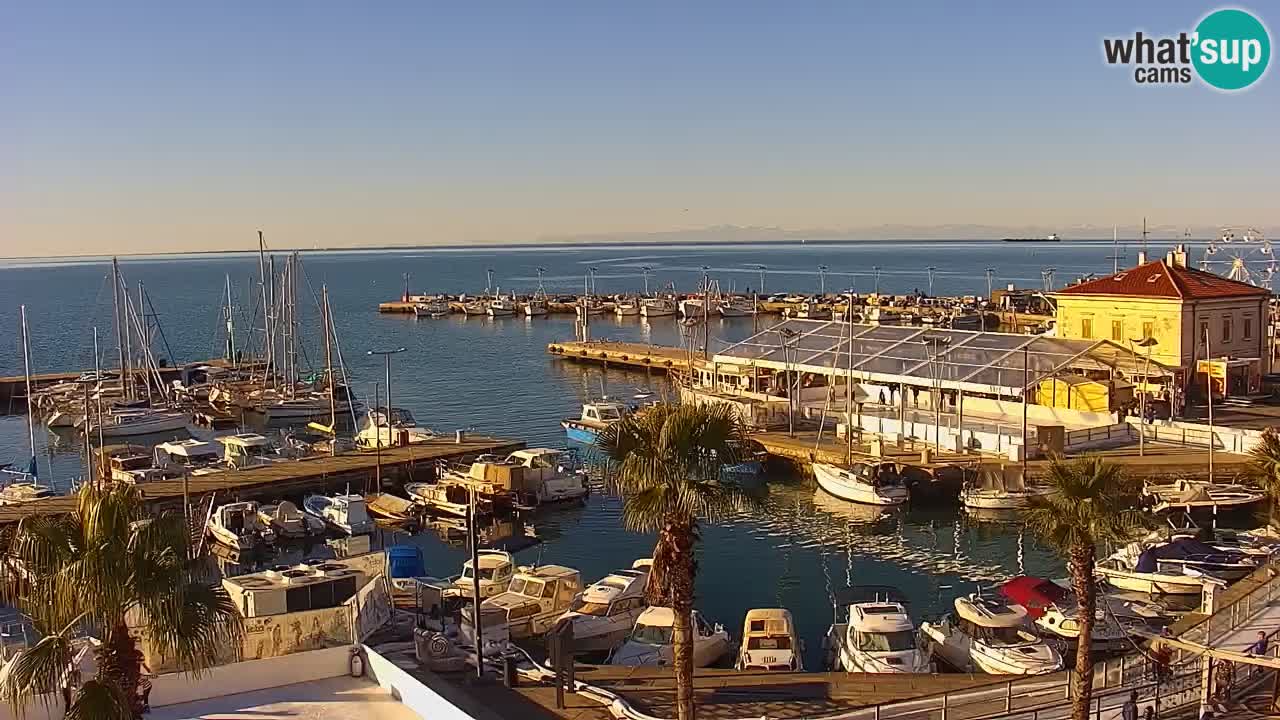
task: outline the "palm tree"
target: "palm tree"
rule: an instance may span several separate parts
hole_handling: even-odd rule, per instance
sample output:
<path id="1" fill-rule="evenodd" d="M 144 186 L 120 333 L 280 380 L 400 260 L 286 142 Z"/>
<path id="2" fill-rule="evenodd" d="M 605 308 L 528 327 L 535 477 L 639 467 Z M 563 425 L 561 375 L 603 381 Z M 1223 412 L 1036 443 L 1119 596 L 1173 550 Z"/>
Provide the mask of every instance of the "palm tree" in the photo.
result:
<path id="1" fill-rule="evenodd" d="M 22 708 L 42 693 L 61 692 L 67 717 L 76 720 L 128 720 L 140 717 L 145 707 L 142 655 L 134 632 L 146 632 L 152 650 L 195 673 L 214 665 L 227 647 L 239 649 L 242 632 L 238 611 L 221 585 L 203 581 L 198 560 L 190 554 L 190 534 L 181 514 L 148 510 L 137 488 L 121 484 L 102 490 L 86 484 L 79 493 L 76 509 L 71 514 L 30 516 L 18 524 L 5 555 L 5 582 L 0 586 L 4 599 L 28 617 L 41 640 L 9 662 L 0 681 L 0 690 L 15 708 Z M 82 681 L 75 658 L 79 633 L 91 633 L 102 641 L 94 650 L 97 665 L 95 677 Z"/>
<path id="2" fill-rule="evenodd" d="M 1264 431 L 1259 443 L 1249 452 L 1250 460 L 1247 474 L 1269 494 L 1269 515 L 1268 520 L 1275 516 L 1275 511 L 1280 502 L 1280 436 L 1273 427 Z"/>
<path id="3" fill-rule="evenodd" d="M 1072 685 L 1072 720 L 1088 720 L 1093 674 L 1091 655 L 1092 633 L 1096 606 L 1095 563 L 1098 544 L 1117 544 L 1127 542 L 1143 523 L 1143 516 L 1133 509 L 1138 490 L 1136 481 L 1125 474 L 1122 468 L 1092 455 L 1069 461 L 1053 459 L 1048 468 L 1048 483 L 1057 492 L 1034 500 L 1025 517 L 1027 527 L 1043 541 L 1066 556 L 1078 605 L 1079 636 Z"/>
<path id="4" fill-rule="evenodd" d="M 670 607 L 674 615 L 674 660 L 679 720 L 693 720 L 695 711 L 693 700 L 693 649 L 691 619 L 696 571 L 695 548 L 699 538 L 699 522 L 718 522 L 752 501 L 737 485 L 721 482 L 721 469 L 734 461 L 743 432 L 735 409 L 723 404 L 695 405 L 661 405 L 651 406 L 607 427 L 597 442 L 605 456 L 606 480 L 612 490 L 624 498 L 623 523 L 632 531 L 658 533 L 648 590 L 651 604 Z"/>

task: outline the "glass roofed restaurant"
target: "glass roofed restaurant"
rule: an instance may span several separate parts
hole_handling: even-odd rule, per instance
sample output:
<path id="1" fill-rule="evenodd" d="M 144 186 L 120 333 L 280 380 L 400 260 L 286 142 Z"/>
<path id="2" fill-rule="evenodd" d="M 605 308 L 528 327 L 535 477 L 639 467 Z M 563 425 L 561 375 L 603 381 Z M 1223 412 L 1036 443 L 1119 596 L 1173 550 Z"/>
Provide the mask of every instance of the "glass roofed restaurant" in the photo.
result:
<path id="1" fill-rule="evenodd" d="M 875 385 L 909 386 L 1001 398 L 1017 398 L 1049 378 L 1070 382 L 1073 378 L 1154 380 L 1171 375 L 1168 368 L 1149 360 L 1139 348 L 1133 350 L 1107 340 L 1080 340 L 1032 335 L 888 325 L 864 325 L 833 321 L 789 319 L 718 352 L 711 361 L 718 369 L 743 368 L 838 378 L 852 377 L 854 382 Z"/>

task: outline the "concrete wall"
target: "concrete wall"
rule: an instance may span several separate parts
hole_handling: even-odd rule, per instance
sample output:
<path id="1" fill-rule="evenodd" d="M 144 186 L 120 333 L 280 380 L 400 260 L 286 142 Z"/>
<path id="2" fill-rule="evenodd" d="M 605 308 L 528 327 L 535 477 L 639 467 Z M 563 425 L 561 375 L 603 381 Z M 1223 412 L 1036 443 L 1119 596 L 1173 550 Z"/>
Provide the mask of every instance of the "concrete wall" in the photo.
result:
<path id="1" fill-rule="evenodd" d="M 1070 409 L 1049 407 L 1032 403 L 1026 408 L 1029 425 L 1064 425 L 1069 430 L 1082 427 L 1104 427 L 1115 423 L 1115 415 L 1111 413 L 1078 411 Z M 971 413 L 989 416 L 1003 416 L 1020 426 L 1023 409 L 1023 403 L 968 396 L 964 397 L 964 411 L 967 415 Z"/>
<path id="2" fill-rule="evenodd" d="M 366 646 L 363 649 L 366 660 L 365 672 L 366 676 L 387 690 L 402 703 L 423 718 L 431 720 L 474 720 L 473 716 L 463 711 L 420 681 L 410 675 L 385 658 Z"/>

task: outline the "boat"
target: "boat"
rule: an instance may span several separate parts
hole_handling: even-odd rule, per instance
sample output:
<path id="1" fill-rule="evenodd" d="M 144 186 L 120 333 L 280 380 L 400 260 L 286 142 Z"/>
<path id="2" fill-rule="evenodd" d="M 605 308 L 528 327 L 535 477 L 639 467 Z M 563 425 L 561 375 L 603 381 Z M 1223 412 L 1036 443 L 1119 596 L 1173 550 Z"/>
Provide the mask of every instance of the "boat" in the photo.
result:
<path id="1" fill-rule="evenodd" d="M 405 484 L 405 493 L 417 503 L 426 508 L 429 512 L 463 518 L 467 517 L 471 500 L 469 487 L 451 482 L 420 483 Z M 483 517 L 493 513 L 492 501 L 486 498 L 475 498 L 477 516 Z"/>
<path id="2" fill-rule="evenodd" d="M 385 574 L 389 582 L 392 597 L 413 597 L 419 579 L 428 579 L 422 550 L 416 546 L 400 544 L 387 547 L 385 558 Z"/>
<path id="3" fill-rule="evenodd" d="M 906 599 L 898 589 L 885 586 L 855 586 L 843 590 L 837 597 L 837 611 L 847 607 L 846 623 L 836 622 L 829 628 L 826 643 L 830 666 L 836 671 L 871 673 L 931 673 L 931 662 L 927 649 L 920 645 L 919 634 L 908 613 Z"/>
<path id="4" fill-rule="evenodd" d="M 240 433 L 216 438 L 223 446 L 223 461 L 229 468 L 240 469 L 270 465 L 279 460 L 275 452 L 276 448 L 269 439 L 258 433 Z"/>
<path id="5" fill-rule="evenodd" d="M 450 311 L 450 307 L 447 301 L 442 298 L 435 298 L 424 301 L 414 303 L 414 312 L 416 317 L 427 317 L 438 318 L 448 314 Z"/>
<path id="6" fill-rule="evenodd" d="M 704 315 L 708 316 L 718 314 L 719 301 L 714 297 L 707 299 L 700 295 L 696 297 L 685 298 L 679 301 L 678 306 L 681 316 L 686 319 L 699 320 L 703 319 Z"/>
<path id="7" fill-rule="evenodd" d="M 730 298 L 719 303 L 717 310 L 720 315 L 725 318 L 750 316 L 756 313 L 756 305 L 751 299 L 743 298 Z"/>
<path id="8" fill-rule="evenodd" d="M 559 621 L 572 623 L 575 650 L 586 653 L 612 650 L 624 640 L 631 631 L 637 619 L 647 606 L 645 594 L 651 560 L 637 560 L 631 569 L 614 571 L 589 586 L 578 595 L 568 610 L 559 617 Z"/>
<path id="9" fill-rule="evenodd" d="M 417 518 L 418 512 L 415 503 L 390 493 L 369 493 L 364 496 L 367 512 L 373 516 L 391 522 L 406 522 Z"/>
<path id="10" fill-rule="evenodd" d="M 467 316 L 479 316 L 486 315 L 488 303 L 481 300 L 463 301 L 462 308 L 463 314 Z"/>
<path id="11" fill-rule="evenodd" d="M 513 298 L 496 297 L 488 303 L 486 310 L 487 315 L 491 317 L 501 317 L 514 315 L 519 309 L 516 302 Z"/>
<path id="12" fill-rule="evenodd" d="M 1061 238 L 1056 233 L 1052 233 L 1047 236 L 1039 237 L 1010 237 L 1002 238 L 1001 242 L 1015 242 L 1020 243 L 1043 242 L 1060 242 Z"/>
<path id="13" fill-rule="evenodd" d="M 1253 572 L 1266 560 L 1262 557 L 1252 556 L 1240 551 L 1224 551 L 1191 537 L 1181 537 L 1166 542 L 1149 546 L 1142 550 L 1135 565 L 1135 570 L 1149 572 L 1192 571 L 1232 582 L 1240 579 Z"/>
<path id="14" fill-rule="evenodd" d="M 748 609 L 744 620 L 743 638 L 734 669 L 794 672 L 803 672 L 803 664 L 800 652 L 802 648 L 797 633 L 794 620 L 790 611 L 782 608 Z"/>
<path id="15" fill-rule="evenodd" d="M 617 317 L 624 317 L 639 316 L 641 313 L 641 305 L 639 300 L 629 298 L 618 300 L 614 305 L 614 312 Z"/>
<path id="16" fill-rule="evenodd" d="M 50 428 L 67 428 L 80 426 L 83 422 L 85 416 L 73 412 L 69 410 L 56 409 L 46 417 L 45 422 L 46 426 Z"/>
<path id="17" fill-rule="evenodd" d="M 355 535 L 371 532 L 374 528 L 374 524 L 367 512 L 364 497 L 353 494 L 332 496 L 316 495 L 305 497 L 303 504 L 304 511 L 324 521 L 327 525 L 348 535 Z"/>
<path id="18" fill-rule="evenodd" d="M 734 480 L 749 480 L 758 478 L 764 474 L 765 464 L 768 454 L 758 443 L 732 441 L 731 443 L 734 447 L 734 462 L 724 464 L 721 469 L 721 475 L 723 479 Z"/>
<path id="19" fill-rule="evenodd" d="M 31 481 L 17 481 L 6 484 L 0 491 L 0 506 L 18 505 L 48 498 L 55 497 L 53 490 L 47 486 Z M 14 473 L 25 476 L 25 473 Z"/>
<path id="20" fill-rule="evenodd" d="M 328 392 L 316 391 L 309 391 L 290 397 L 263 399 L 253 403 L 253 410 L 265 416 L 270 421 L 319 417 L 329 415 L 333 412 L 344 413 L 359 405 L 349 394 L 339 387 L 340 397 L 331 402 Z"/>
<path id="21" fill-rule="evenodd" d="M 1195 517 L 1208 517 L 1230 512 L 1252 512 L 1268 501 L 1268 495 L 1263 491 L 1237 484 L 1217 484 L 1181 479 L 1171 484 L 1145 484 L 1141 493 L 1149 506 L 1150 511 L 1157 514 L 1179 511 Z"/>
<path id="22" fill-rule="evenodd" d="M 278 503 L 262 504 L 258 506 L 258 517 L 260 522 L 273 529 L 278 537 L 293 538 L 304 538 L 324 531 L 326 523 L 318 517 L 300 511 L 296 505 L 287 499 Z"/>
<path id="23" fill-rule="evenodd" d="M 911 324 L 909 314 L 900 309 L 874 305 L 866 308 L 863 314 L 864 320 L 867 324 L 876 325 L 896 325 Z"/>
<path id="24" fill-rule="evenodd" d="M 509 586 L 515 570 L 514 557 L 507 551 L 482 549 L 477 551 L 477 557 L 479 568 L 479 593 L 482 600 L 504 592 Z M 454 594 L 473 599 L 475 576 L 472 561 L 469 559 L 464 562 L 461 574 L 450 580 Z"/>
<path id="25" fill-rule="evenodd" d="M 831 310 L 822 306 L 815 300 L 811 298 L 807 298 L 796 306 L 785 308 L 783 314 L 786 319 L 830 319 L 832 316 Z"/>
<path id="26" fill-rule="evenodd" d="M 136 409 L 132 410 L 118 410 L 84 420 L 79 424 L 90 434 L 105 437 L 125 437 L 185 430 L 190 421 L 190 416 L 181 412 L 153 409 Z"/>
<path id="27" fill-rule="evenodd" d="M 871 505 L 892 506 L 904 504 L 909 498 L 909 492 L 893 462 L 853 462 L 847 468 L 827 463 L 813 462 L 812 468 L 819 487 L 828 493 L 843 500 Z"/>
<path id="28" fill-rule="evenodd" d="M 545 298 L 535 296 L 524 303 L 523 309 L 526 317 L 533 317 L 544 316 L 549 313 L 549 304 Z"/>
<path id="29" fill-rule="evenodd" d="M 621 666 L 671 666 L 674 661 L 673 635 L 674 631 L 674 613 L 670 607 L 649 607 L 642 612 L 624 643 L 610 655 L 609 664 Z M 693 633 L 693 667 L 708 667 L 729 653 L 732 648 L 728 632 L 719 624 L 713 625 L 707 622 L 699 611 L 693 609 L 691 621 Z"/>
<path id="30" fill-rule="evenodd" d="M 641 301 L 640 306 L 640 315 L 647 318 L 657 317 L 674 316 L 677 312 L 677 308 L 675 303 L 671 300 L 667 298 L 646 298 Z"/>
<path id="31" fill-rule="evenodd" d="M 931 646 L 932 655 L 962 672 L 984 672 L 994 674 L 1032 675 L 1053 672 L 1063 669 L 1063 659 L 1058 651 L 1026 628 L 1027 613 L 1026 608 L 976 594 L 956 598 L 953 611 L 937 623 L 924 622 L 921 626 L 921 635 Z"/>
<path id="32" fill-rule="evenodd" d="M 206 522 L 206 529 L 216 541 L 234 550 L 241 551 L 252 550 L 261 542 L 272 542 L 275 534 L 270 527 L 262 523 L 259 517 L 259 504 L 251 501 L 243 501 L 226 504 L 215 508 Z"/>
<path id="33" fill-rule="evenodd" d="M 166 473 L 160 468 L 155 466 L 154 459 L 147 451 L 145 447 L 133 445 L 117 445 L 103 447 L 99 452 L 100 470 L 103 476 L 113 481 L 131 484 L 145 483 L 163 479 Z"/>
<path id="34" fill-rule="evenodd" d="M 566 418 L 561 423 L 569 440 L 586 444 L 594 444 L 601 430 L 611 424 L 620 421 L 631 410 L 626 404 L 604 400 L 583 404 L 580 418 Z"/>
<path id="35" fill-rule="evenodd" d="M 589 494 L 589 486 L 586 471 L 582 468 L 574 451 L 546 448 L 531 448 L 512 452 L 504 462 L 524 468 L 522 484 L 525 489 L 521 494 L 526 503 L 532 505 L 581 499 Z"/>
<path id="36" fill-rule="evenodd" d="M 363 450 L 394 447 L 426 443 L 438 439 L 438 435 L 428 428 L 419 427 L 411 412 L 404 408 L 391 408 L 389 424 L 386 407 L 370 408 L 361 420 L 354 442 L 356 447 Z"/>
<path id="37" fill-rule="evenodd" d="M 153 464 L 167 475 L 204 475 L 225 469 L 223 458 L 224 449 L 214 442 L 188 439 L 161 443 L 155 446 L 153 452 Z"/>
<path id="38" fill-rule="evenodd" d="M 1075 595 L 1065 587 L 1049 580 L 1027 576 L 1018 576 L 1004 583 L 999 589 L 1000 594 L 1011 602 L 1023 607 L 1038 632 L 1045 636 L 1060 639 L 1073 644 L 1078 642 L 1080 634 L 1079 609 Z M 1106 597 L 1097 597 L 1098 606 L 1091 634 L 1094 647 L 1098 649 L 1123 647 L 1131 636 L 1115 618 L 1115 614 L 1108 611 Z"/>
<path id="39" fill-rule="evenodd" d="M 1095 564 L 1095 575 L 1116 589 L 1156 595 L 1200 595 L 1208 585 L 1224 586 L 1228 583 L 1225 579 L 1184 566 L 1168 567 L 1161 571 L 1154 554 L 1146 555 L 1148 549 L 1137 543 L 1132 543 Z"/>
<path id="40" fill-rule="evenodd" d="M 961 503 L 965 508 L 984 510 L 1020 510 L 1029 507 L 1034 499 L 1047 498 L 1055 493 L 1054 489 L 1048 486 L 1024 486 L 1019 472 L 1006 472 L 1005 468 L 984 467 L 979 472 L 979 482 L 967 482 L 960 492 Z"/>
<path id="41" fill-rule="evenodd" d="M 517 570 L 506 590 L 482 600 L 480 607 L 483 637 L 487 645 L 539 637 L 546 634 L 583 589 L 579 570 L 559 565 L 542 565 L 534 567 L 522 567 Z M 461 636 L 474 644 L 474 604 L 462 608 Z"/>

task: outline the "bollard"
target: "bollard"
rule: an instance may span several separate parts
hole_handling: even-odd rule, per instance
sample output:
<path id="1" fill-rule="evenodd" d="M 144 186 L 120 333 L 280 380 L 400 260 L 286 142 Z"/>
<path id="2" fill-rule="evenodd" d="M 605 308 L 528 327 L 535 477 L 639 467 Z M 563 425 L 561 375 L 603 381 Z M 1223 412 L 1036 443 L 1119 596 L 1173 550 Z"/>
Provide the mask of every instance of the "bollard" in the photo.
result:
<path id="1" fill-rule="evenodd" d="M 466 431 L 463 429 L 458 429 L 455 433 L 455 444 L 464 444 L 466 437 Z"/>
<path id="2" fill-rule="evenodd" d="M 518 677 L 515 659 L 509 656 L 504 656 L 502 666 L 504 686 L 510 689 L 518 686 Z"/>

